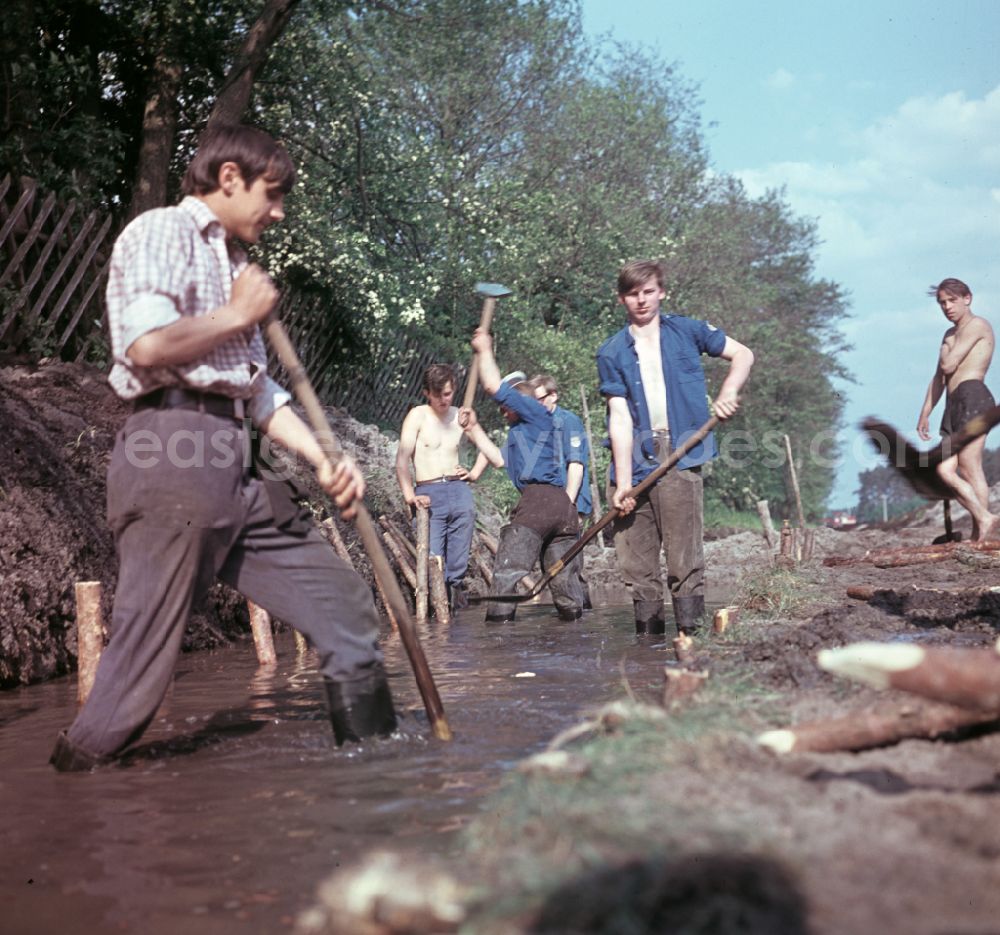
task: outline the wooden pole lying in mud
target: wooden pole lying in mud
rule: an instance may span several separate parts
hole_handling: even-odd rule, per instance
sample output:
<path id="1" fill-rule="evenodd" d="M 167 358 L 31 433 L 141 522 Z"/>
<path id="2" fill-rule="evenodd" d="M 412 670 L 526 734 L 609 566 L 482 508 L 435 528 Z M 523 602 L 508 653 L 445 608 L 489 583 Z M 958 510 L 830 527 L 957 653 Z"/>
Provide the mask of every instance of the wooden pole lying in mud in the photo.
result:
<path id="1" fill-rule="evenodd" d="M 104 643 L 101 603 L 102 599 L 102 586 L 100 581 L 77 581 L 75 585 L 77 636 L 78 684 L 77 693 L 78 705 L 83 705 L 92 689 Z"/>
<path id="2" fill-rule="evenodd" d="M 442 556 L 437 555 L 428 557 L 429 587 L 434 614 L 439 623 L 446 625 L 450 623 L 450 610 Z"/>
<path id="3" fill-rule="evenodd" d="M 864 642 L 818 652 L 817 663 L 826 671 L 882 689 L 895 689 L 909 692 L 934 701 L 955 705 L 967 709 L 1000 713 L 1000 653 L 996 649 L 939 647 L 871 642 Z"/>
<path id="4" fill-rule="evenodd" d="M 415 616 L 418 623 L 426 622 L 428 618 L 428 567 L 429 545 L 429 508 L 417 506 L 416 510 L 417 530 L 417 537 L 415 567 Z"/>
<path id="5" fill-rule="evenodd" d="M 267 610 L 249 600 L 247 602 L 250 620 L 250 625 L 259 665 L 274 665 L 277 660 L 273 639 L 271 616 Z"/>
<path id="6" fill-rule="evenodd" d="M 756 738 L 759 744 L 779 754 L 806 752 L 828 752 L 861 750 L 896 742 L 909 738 L 933 738 L 961 727 L 1000 721 L 1000 713 L 975 711 L 935 702 L 914 701 L 906 704 L 894 703 L 867 710 L 855 711 L 842 717 L 803 723 L 789 728 L 764 732 Z"/>

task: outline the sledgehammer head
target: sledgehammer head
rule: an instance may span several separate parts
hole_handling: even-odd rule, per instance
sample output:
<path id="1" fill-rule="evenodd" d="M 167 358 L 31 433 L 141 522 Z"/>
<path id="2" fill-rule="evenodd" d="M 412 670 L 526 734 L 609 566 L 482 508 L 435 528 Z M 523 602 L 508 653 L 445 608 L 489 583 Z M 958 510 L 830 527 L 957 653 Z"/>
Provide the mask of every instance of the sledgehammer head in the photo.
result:
<path id="1" fill-rule="evenodd" d="M 478 282 L 476 285 L 476 292 L 481 295 L 488 298 L 500 298 L 512 294 L 511 290 L 501 284 L 497 283 Z"/>

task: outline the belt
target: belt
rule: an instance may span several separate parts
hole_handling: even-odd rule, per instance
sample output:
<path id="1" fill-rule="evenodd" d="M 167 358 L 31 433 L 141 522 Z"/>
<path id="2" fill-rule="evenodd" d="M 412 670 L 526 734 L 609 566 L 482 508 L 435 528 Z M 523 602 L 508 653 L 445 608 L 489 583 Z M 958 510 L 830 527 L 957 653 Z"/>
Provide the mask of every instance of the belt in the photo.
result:
<path id="1" fill-rule="evenodd" d="M 416 481 L 415 486 L 443 483 L 455 481 L 461 481 L 467 479 L 462 475 L 449 475 L 445 476 L 441 476 L 424 480 Z"/>
<path id="2" fill-rule="evenodd" d="M 136 411 L 147 409 L 179 409 L 195 411 L 220 417 L 242 421 L 245 413 L 245 401 L 241 398 L 234 398 L 215 393 L 209 393 L 181 387 L 164 387 L 141 396 L 135 400 L 134 407 Z"/>

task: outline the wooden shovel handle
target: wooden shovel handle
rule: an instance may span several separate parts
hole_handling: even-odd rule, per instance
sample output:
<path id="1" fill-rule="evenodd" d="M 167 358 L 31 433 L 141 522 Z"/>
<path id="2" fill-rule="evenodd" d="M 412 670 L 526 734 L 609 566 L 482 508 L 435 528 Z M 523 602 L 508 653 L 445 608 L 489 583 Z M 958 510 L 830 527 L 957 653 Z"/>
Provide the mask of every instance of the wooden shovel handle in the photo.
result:
<path id="1" fill-rule="evenodd" d="M 354 524 L 397 623 L 434 735 L 440 740 L 451 740 L 452 736 L 437 689 L 428 665 L 413 621 L 396 578 L 392 571 L 369 513 L 363 503 L 357 503 Z M 325 413 L 283 325 L 273 315 L 267 322 L 265 328 L 269 340 L 288 373 L 292 387 L 304 408 L 317 440 L 331 463 L 335 465 L 341 460 L 341 448 L 326 417 Z"/>
<path id="2" fill-rule="evenodd" d="M 478 382 L 478 355 L 474 354 L 468 372 L 463 403 L 463 408 L 468 408 L 472 406 Z M 489 296 L 484 299 L 479 328 L 480 331 L 490 332 L 493 316 L 497 301 L 495 297 Z"/>

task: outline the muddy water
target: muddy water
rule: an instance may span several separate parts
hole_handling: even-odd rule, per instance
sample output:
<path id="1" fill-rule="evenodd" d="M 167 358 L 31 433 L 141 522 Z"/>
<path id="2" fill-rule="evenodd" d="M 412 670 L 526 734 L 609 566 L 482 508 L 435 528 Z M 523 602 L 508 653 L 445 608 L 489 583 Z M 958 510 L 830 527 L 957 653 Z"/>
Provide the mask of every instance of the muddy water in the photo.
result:
<path id="1" fill-rule="evenodd" d="M 127 932 L 220 935 L 290 931 L 296 913 L 312 902 L 317 884 L 336 867 L 377 846 L 444 854 L 456 846 L 456 833 L 477 811 L 508 769 L 579 719 L 584 708 L 623 695 L 623 678 L 641 696 L 654 697 L 661 685 L 666 648 L 634 639 L 630 607 L 592 611 L 576 624 L 559 623 L 547 607 L 527 607 L 512 626 L 485 626 L 480 609 L 463 612 L 448 628 L 428 627 L 421 637 L 456 739 L 446 744 L 431 737 L 409 665 L 397 637 L 387 636 L 384 647 L 397 706 L 404 715 L 398 738 L 337 750 L 333 745 L 311 652 L 297 657 L 291 637 L 278 637 L 279 664 L 271 671 L 258 669 L 251 645 L 181 657 L 169 697 L 139 746 L 123 763 L 88 774 L 57 774 L 45 763 L 57 731 L 71 721 L 75 706 L 75 677 L 0 695 L 0 932 L 15 935 Z"/>

